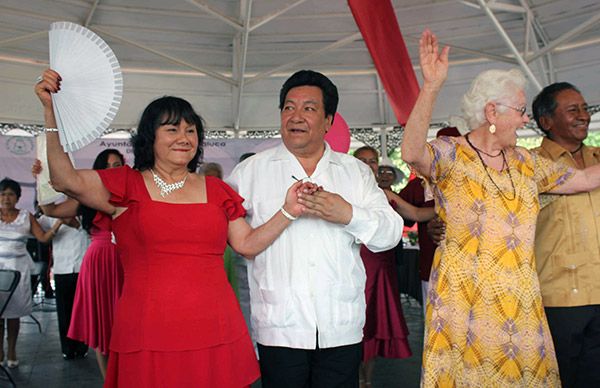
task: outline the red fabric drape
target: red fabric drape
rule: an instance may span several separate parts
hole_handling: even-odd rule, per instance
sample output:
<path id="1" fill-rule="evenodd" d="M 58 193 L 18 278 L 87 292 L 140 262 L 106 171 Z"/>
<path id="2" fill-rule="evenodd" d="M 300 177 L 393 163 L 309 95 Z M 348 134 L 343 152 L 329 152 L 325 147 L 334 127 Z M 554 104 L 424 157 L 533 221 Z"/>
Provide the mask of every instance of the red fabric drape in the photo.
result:
<path id="1" fill-rule="evenodd" d="M 405 124 L 417 98 L 419 87 L 393 8 L 390 0 L 348 0 L 349 6 L 368 48 L 393 110 L 399 123 Z"/>

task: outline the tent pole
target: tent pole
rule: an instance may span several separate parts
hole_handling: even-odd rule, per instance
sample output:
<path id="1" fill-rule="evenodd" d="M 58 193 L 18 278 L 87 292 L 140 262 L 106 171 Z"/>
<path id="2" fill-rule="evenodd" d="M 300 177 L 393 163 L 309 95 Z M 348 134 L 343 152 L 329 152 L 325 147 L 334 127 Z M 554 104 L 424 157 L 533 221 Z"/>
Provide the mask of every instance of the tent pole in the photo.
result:
<path id="1" fill-rule="evenodd" d="M 295 60 L 285 64 L 276 67 L 270 70 L 257 74 L 246 81 L 246 85 L 257 81 L 276 73 L 305 62 L 309 59 L 317 55 L 319 55 L 325 52 L 339 48 L 352 43 L 357 40 L 360 40 L 362 36 L 360 32 L 357 32 L 319 49 L 311 53 L 305 55 Z"/>
<path id="2" fill-rule="evenodd" d="M 541 85 L 523 58 L 513 43 L 508 35 L 484 0 L 478 0 L 478 2 L 482 8 L 494 25 L 497 31 L 510 49 L 521 67 L 525 72 L 529 78 L 534 84 L 538 92 L 542 89 Z"/>
<path id="3" fill-rule="evenodd" d="M 108 32 L 102 28 L 95 26 L 94 30 L 126 44 L 152 53 L 169 61 L 192 69 L 222 81 L 231 85 L 235 85 L 237 83 L 230 78 L 223 75 L 215 71 L 202 67 L 194 65 L 164 53 L 160 51 L 130 40 Z"/>
<path id="4" fill-rule="evenodd" d="M 238 80 L 237 85 L 234 105 L 235 109 L 234 114 L 234 129 L 237 133 L 240 123 L 241 102 L 244 86 L 244 77 L 246 66 L 247 52 L 250 29 L 250 22 L 252 6 L 252 0 L 244 0 L 239 4 L 243 8 L 245 5 L 245 10 L 240 10 L 245 13 L 244 15 L 243 22 L 244 28 L 241 34 L 241 40 L 240 55 L 238 56 L 239 62 L 237 73 Z"/>
<path id="5" fill-rule="evenodd" d="M 272 20 L 286 12 L 299 5 L 305 2 L 307 0 L 297 0 L 297 1 L 286 6 L 270 14 L 265 16 L 252 25 L 249 29 L 251 32 Z"/>
<path id="6" fill-rule="evenodd" d="M 97 8 L 98 4 L 100 0 L 95 0 L 89 12 L 83 25 L 84 26 L 87 28 L 88 28 L 94 14 Z"/>
<path id="7" fill-rule="evenodd" d="M 570 31 L 567 32 L 551 42 L 540 50 L 535 53 L 526 59 L 528 62 L 532 61 L 549 52 L 561 44 L 575 37 L 583 32 L 588 29 L 597 25 L 600 20 L 600 13 L 597 13 L 589 19 Z"/>
<path id="8" fill-rule="evenodd" d="M 187 0 L 187 2 L 193 5 L 222 21 L 231 26 L 235 29 L 239 31 L 243 31 L 243 25 L 240 23 L 214 9 L 207 4 L 203 1 L 199 0 Z"/>
<path id="9" fill-rule="evenodd" d="M 377 73 L 374 74 L 376 80 L 378 99 L 378 100 L 379 122 L 384 123 L 385 123 L 387 118 L 386 115 L 386 109 L 385 105 L 384 92 L 381 83 L 380 79 Z"/>

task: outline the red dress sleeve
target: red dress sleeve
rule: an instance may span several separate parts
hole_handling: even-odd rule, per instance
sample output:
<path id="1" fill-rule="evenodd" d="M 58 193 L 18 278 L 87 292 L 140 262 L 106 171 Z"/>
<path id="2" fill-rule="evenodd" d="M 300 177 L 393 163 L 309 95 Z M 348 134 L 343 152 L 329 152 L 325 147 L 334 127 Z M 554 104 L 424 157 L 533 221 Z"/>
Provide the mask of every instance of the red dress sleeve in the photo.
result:
<path id="1" fill-rule="evenodd" d="M 132 184 L 133 175 L 135 171 L 126 165 L 122 167 L 99 170 L 96 170 L 104 185 L 111 194 L 109 201 L 113 205 L 121 207 L 126 207 L 130 199 L 129 191 Z"/>
<path id="2" fill-rule="evenodd" d="M 207 186 L 215 186 L 219 192 L 218 198 L 219 204 L 224 211 L 229 221 L 232 221 L 240 217 L 245 217 L 246 211 L 243 206 L 244 199 L 228 185 L 223 181 L 215 177 L 205 176 Z"/>

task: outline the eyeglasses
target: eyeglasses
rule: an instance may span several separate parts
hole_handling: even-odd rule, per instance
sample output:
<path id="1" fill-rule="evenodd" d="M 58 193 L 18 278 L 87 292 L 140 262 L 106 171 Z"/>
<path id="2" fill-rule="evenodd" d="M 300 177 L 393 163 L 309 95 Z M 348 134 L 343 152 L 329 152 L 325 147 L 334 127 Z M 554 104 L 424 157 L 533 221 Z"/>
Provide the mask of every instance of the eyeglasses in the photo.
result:
<path id="1" fill-rule="evenodd" d="M 510 105 L 507 105 L 502 103 L 496 102 L 497 105 L 501 105 L 502 106 L 507 107 L 514 110 L 518 112 L 523 116 L 526 114 L 526 106 L 520 107 L 522 108 L 517 108 Z"/>

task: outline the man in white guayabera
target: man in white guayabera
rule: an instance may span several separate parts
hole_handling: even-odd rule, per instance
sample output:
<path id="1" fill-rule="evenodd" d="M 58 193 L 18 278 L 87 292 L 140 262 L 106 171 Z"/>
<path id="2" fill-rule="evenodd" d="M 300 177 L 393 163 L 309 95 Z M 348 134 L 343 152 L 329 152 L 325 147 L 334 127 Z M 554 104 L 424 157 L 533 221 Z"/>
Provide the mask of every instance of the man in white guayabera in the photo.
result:
<path id="1" fill-rule="evenodd" d="M 244 198 L 250 224 L 258 225 L 279 211 L 294 222 L 266 249 L 249 262 L 248 269 L 253 330 L 258 346 L 263 387 L 357 387 L 361 350 L 362 330 L 365 318 L 365 272 L 359 253 L 359 244 L 365 244 L 371 251 L 384 251 L 396 246 L 401 236 L 403 222 L 400 216 L 390 207 L 384 194 L 378 187 L 373 174 L 367 165 L 352 156 L 332 151 L 323 138 L 332 124 L 338 101 L 337 88 L 328 78 L 318 72 L 303 70 L 292 75 L 283 85 L 280 95 L 280 111 L 282 144 L 253 156 L 237 166 L 227 181 Z M 307 180 L 320 187 L 315 193 L 299 193 L 299 202 L 306 207 L 300 218 L 280 208 L 287 189 L 294 180 Z"/>

